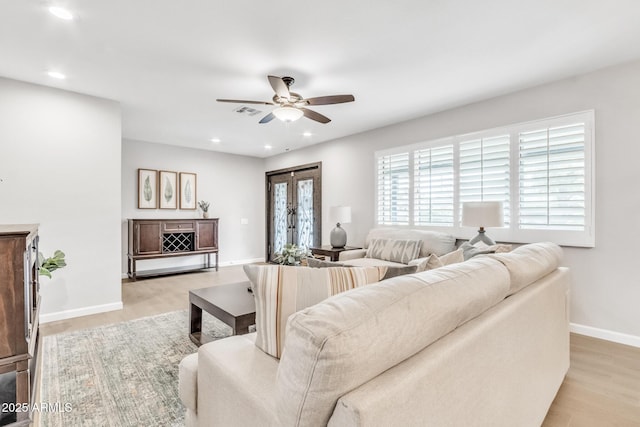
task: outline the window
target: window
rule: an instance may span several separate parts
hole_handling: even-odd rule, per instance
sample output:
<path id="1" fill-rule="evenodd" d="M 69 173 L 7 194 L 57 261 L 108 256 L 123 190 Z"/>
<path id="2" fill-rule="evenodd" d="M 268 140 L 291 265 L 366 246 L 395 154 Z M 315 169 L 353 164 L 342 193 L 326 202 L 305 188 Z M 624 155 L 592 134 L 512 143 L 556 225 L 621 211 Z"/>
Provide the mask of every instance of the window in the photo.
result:
<path id="1" fill-rule="evenodd" d="M 464 140 L 460 142 L 459 180 L 460 220 L 462 203 L 473 201 L 502 201 L 505 210 L 504 215 L 505 224 L 509 224 L 510 172 L 510 139 L 508 134 L 470 140 Z"/>
<path id="2" fill-rule="evenodd" d="M 577 123 L 564 126 L 547 128 L 519 133 L 520 168 L 519 172 L 520 190 L 519 208 L 520 212 L 519 223 L 521 228 L 541 229 L 585 230 L 585 123 Z"/>
<path id="3" fill-rule="evenodd" d="M 406 152 L 378 157 L 377 178 L 377 223 L 383 225 L 409 225 L 409 189 L 410 185 L 409 162 L 409 153 Z"/>
<path id="4" fill-rule="evenodd" d="M 594 245 L 593 220 L 593 135 L 594 113 L 589 111 L 529 123 L 525 123 L 427 142 L 376 153 L 377 165 L 377 225 L 417 226 L 450 232 L 458 237 L 467 238 L 475 235 L 475 230 L 461 226 L 462 203 L 469 201 L 502 201 L 504 208 L 505 228 L 492 228 L 489 232 L 494 239 L 522 243 L 545 240 L 550 240 L 563 245 L 590 247 Z"/>
<path id="5" fill-rule="evenodd" d="M 437 147 L 421 149 L 414 152 L 414 225 L 447 225 L 452 226 L 454 222 L 454 152 L 452 144 Z"/>

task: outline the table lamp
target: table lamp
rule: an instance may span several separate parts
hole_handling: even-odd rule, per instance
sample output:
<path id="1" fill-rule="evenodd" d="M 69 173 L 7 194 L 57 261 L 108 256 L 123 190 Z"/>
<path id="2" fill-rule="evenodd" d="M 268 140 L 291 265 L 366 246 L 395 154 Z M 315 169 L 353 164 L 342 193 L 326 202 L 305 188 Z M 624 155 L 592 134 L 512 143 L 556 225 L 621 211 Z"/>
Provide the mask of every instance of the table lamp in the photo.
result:
<path id="1" fill-rule="evenodd" d="M 503 202 L 488 201 L 486 202 L 463 202 L 462 225 L 467 226 L 479 227 L 478 235 L 468 242 L 472 245 L 480 241 L 488 245 L 493 245 L 496 243 L 485 234 L 485 227 L 501 227 L 504 225 L 503 210 Z"/>
<path id="2" fill-rule="evenodd" d="M 330 232 L 330 243 L 333 248 L 344 248 L 346 244 L 347 238 L 346 231 L 341 226 L 341 224 L 351 223 L 351 208 L 348 206 L 336 206 L 330 208 L 330 220 L 337 223 L 335 228 Z"/>

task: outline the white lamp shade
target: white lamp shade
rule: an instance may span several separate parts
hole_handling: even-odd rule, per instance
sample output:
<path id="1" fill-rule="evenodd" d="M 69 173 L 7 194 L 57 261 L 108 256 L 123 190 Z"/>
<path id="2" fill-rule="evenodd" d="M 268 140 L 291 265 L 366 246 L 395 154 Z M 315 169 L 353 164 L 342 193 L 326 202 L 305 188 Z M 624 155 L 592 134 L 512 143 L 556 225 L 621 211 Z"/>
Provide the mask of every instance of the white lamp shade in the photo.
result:
<path id="1" fill-rule="evenodd" d="M 286 122 L 292 122 L 297 120 L 301 118 L 304 114 L 302 110 L 293 107 L 285 106 L 273 110 L 273 114 L 280 120 Z"/>
<path id="2" fill-rule="evenodd" d="M 494 201 L 490 202 L 467 202 L 463 203 L 462 222 L 462 226 L 485 227 L 502 227 L 504 224 L 503 207 L 503 203 Z"/>
<path id="3" fill-rule="evenodd" d="M 335 206 L 330 208 L 330 221 L 343 224 L 350 223 L 351 221 L 351 208 L 348 206 Z"/>

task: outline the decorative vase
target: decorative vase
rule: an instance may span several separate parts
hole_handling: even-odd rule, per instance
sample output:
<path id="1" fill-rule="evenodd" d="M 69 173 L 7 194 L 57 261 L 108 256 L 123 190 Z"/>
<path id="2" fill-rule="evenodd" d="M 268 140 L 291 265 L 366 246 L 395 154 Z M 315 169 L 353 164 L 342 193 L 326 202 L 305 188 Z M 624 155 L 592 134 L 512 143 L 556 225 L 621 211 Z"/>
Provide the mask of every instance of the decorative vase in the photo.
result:
<path id="1" fill-rule="evenodd" d="M 336 227 L 331 231 L 330 236 L 330 243 L 333 248 L 341 248 L 345 247 L 346 243 L 347 237 L 345 230 L 340 226 L 340 223 L 337 223 Z"/>
<path id="2" fill-rule="evenodd" d="M 209 218 L 209 213 L 208 211 L 204 211 L 203 214 L 203 218 Z"/>

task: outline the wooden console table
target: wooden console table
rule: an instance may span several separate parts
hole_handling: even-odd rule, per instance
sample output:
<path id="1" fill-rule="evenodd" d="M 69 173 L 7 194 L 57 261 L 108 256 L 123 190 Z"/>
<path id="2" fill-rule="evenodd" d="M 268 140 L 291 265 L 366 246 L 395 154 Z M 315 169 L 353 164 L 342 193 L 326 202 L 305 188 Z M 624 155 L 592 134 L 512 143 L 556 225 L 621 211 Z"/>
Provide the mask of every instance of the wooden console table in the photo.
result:
<path id="1" fill-rule="evenodd" d="M 218 272 L 218 217 L 209 219 L 128 219 L 128 277 L 134 281 L 139 277 L 145 277 L 199 270 L 205 268 L 211 268 L 211 254 L 215 254 L 215 268 Z M 206 255 L 206 264 L 201 268 L 184 267 L 145 271 L 138 273 L 136 269 L 136 262 L 140 260 L 187 256 Z"/>

